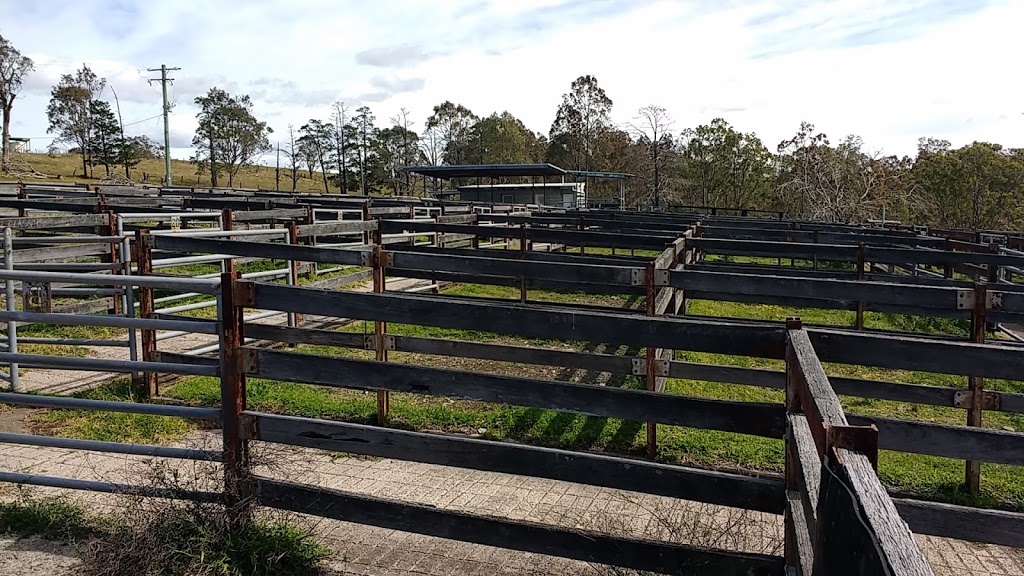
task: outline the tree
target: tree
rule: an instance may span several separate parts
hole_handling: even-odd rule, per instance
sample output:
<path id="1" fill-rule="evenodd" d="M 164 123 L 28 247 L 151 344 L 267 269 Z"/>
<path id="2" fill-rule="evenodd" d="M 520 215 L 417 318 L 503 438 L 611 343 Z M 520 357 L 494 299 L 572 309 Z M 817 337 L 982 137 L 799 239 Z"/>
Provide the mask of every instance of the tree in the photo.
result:
<path id="1" fill-rule="evenodd" d="M 455 104 L 450 101 L 446 101 L 433 108 L 433 113 L 427 120 L 426 129 L 436 129 L 443 160 L 447 165 L 458 165 L 464 163 L 468 155 L 472 126 L 478 121 L 478 117 L 466 107 L 460 104 Z"/>
<path id="2" fill-rule="evenodd" d="M 9 169 L 10 157 L 10 133 L 11 115 L 14 102 L 21 90 L 24 78 L 34 69 L 34 64 L 31 59 L 21 54 L 7 39 L 0 35 L 0 116 L 2 116 L 2 139 L 0 139 L 0 169 L 5 172 Z"/>
<path id="3" fill-rule="evenodd" d="M 191 161 L 197 165 L 197 172 L 201 174 L 208 163 L 210 169 L 212 186 L 217 186 L 218 171 L 221 166 L 228 172 L 228 186 L 233 187 L 235 177 L 243 166 L 251 164 L 257 156 L 271 149 L 268 136 L 272 131 L 267 124 L 256 119 L 252 113 L 252 101 L 248 95 L 236 97 L 214 86 L 205 96 L 196 97 L 195 102 L 200 108 L 197 118 L 199 125 L 192 142 L 196 152 Z"/>
<path id="4" fill-rule="evenodd" d="M 667 158 L 672 151 L 673 145 L 673 140 L 670 132 L 673 121 L 665 108 L 653 104 L 640 109 L 638 113 L 630 127 L 639 140 L 639 144 L 647 149 L 650 169 L 650 181 L 654 209 L 660 209 L 660 203 L 662 187 L 662 175 L 667 164 Z"/>
<path id="5" fill-rule="evenodd" d="M 301 147 L 309 152 L 308 160 L 312 169 L 313 164 L 320 167 L 325 193 L 329 193 L 327 170 L 335 132 L 335 128 L 330 123 L 326 124 L 316 119 L 312 119 L 300 128 L 298 132 L 302 135 L 298 139 Z"/>
<path id="6" fill-rule="evenodd" d="M 780 143 L 777 195 L 778 206 L 791 215 L 830 222 L 862 222 L 878 215 L 882 207 L 905 201 L 910 190 L 905 184 L 907 173 L 899 159 L 881 157 L 863 151 L 863 141 L 857 136 L 847 136 L 838 146 L 832 147 L 827 136 L 816 132 L 813 125 L 803 122 L 794 138 Z"/>
<path id="7" fill-rule="evenodd" d="M 705 206 L 722 206 L 730 208 L 749 208 L 759 205 L 766 207 L 772 201 L 767 197 L 771 189 L 774 172 L 772 155 L 754 133 L 744 134 L 736 130 L 724 119 L 716 118 L 710 124 L 683 131 L 676 168 L 676 173 L 680 180 L 680 187 L 689 203 Z"/>
<path id="8" fill-rule="evenodd" d="M 405 188 L 405 194 L 410 194 L 410 189 L 407 171 L 403 174 L 403 167 L 417 163 L 419 155 L 409 156 L 407 154 L 417 154 L 418 150 L 415 146 L 419 139 L 418 135 L 407 128 L 396 123 L 395 125 L 379 131 L 377 137 L 378 148 L 380 156 L 380 164 L 390 182 L 392 189 L 396 194 L 400 194 L 399 190 Z M 395 121 L 401 121 L 397 117 Z"/>
<path id="9" fill-rule="evenodd" d="M 296 143 L 294 125 L 288 124 L 288 136 L 289 134 L 288 146 L 286 150 L 286 156 L 289 162 L 288 167 L 290 172 L 291 190 L 294 193 L 297 187 L 298 173 L 302 160 L 302 156 Z"/>
<path id="10" fill-rule="evenodd" d="M 76 145 L 82 158 L 83 174 L 87 174 L 90 163 L 92 126 L 91 107 L 93 100 L 100 96 L 106 85 L 106 80 L 99 77 L 84 63 L 82 68 L 76 71 L 75 75 L 65 74 L 51 91 L 51 99 L 47 108 L 49 124 L 47 132 L 58 134 L 57 140 Z"/>
<path id="11" fill-rule="evenodd" d="M 147 136 L 140 136 L 128 137 L 120 142 L 119 151 L 119 162 L 125 166 L 126 175 L 131 168 L 136 167 L 142 160 L 147 159 L 161 158 L 163 155 L 163 147 L 155 142 Z"/>
<path id="12" fill-rule="evenodd" d="M 952 151 L 947 141 L 923 139 L 919 143 L 919 153 L 911 171 L 914 183 L 920 188 L 918 218 L 945 226 L 976 229 L 991 228 L 1007 228 L 1019 225 L 1024 212 L 1024 154 L 1019 150 L 1007 150 L 998 144 L 977 142 Z"/>
<path id="13" fill-rule="evenodd" d="M 348 194 L 348 175 L 347 160 L 348 152 L 351 146 L 351 131 L 347 121 L 347 117 L 349 109 L 342 100 L 333 104 L 333 111 L 332 120 L 334 127 L 334 150 L 338 166 L 338 184 L 342 194 Z"/>
<path id="14" fill-rule="evenodd" d="M 403 107 L 396 116 L 392 117 L 393 128 L 399 129 L 398 133 L 400 137 L 399 162 L 401 165 L 399 168 L 419 163 L 420 156 L 419 147 L 419 135 L 411 129 L 414 124 L 409 118 L 409 111 Z M 412 187 L 410 181 L 410 173 L 403 171 L 404 178 L 403 185 L 405 195 L 412 195 Z"/>
<path id="15" fill-rule="evenodd" d="M 92 149 L 90 157 L 90 161 L 93 166 L 102 164 L 105 168 L 106 176 L 110 177 L 110 166 L 119 162 L 121 155 L 122 141 L 120 131 L 120 126 L 108 102 L 100 100 L 93 100 L 90 104 L 91 125 L 89 138 Z"/>
<path id="16" fill-rule="evenodd" d="M 518 119 L 507 111 L 500 114 L 495 113 L 490 116 L 479 121 L 474 125 L 472 131 L 475 142 L 472 147 L 477 150 L 478 160 L 480 164 L 526 163 L 531 162 L 530 145 L 537 137 Z"/>
<path id="17" fill-rule="evenodd" d="M 550 130 L 550 144 L 548 156 L 549 161 L 578 170 L 592 171 L 598 168 L 595 164 L 595 154 L 598 141 L 603 133 L 611 127 L 610 114 L 613 102 L 599 86 L 596 77 L 589 75 L 578 77 L 571 85 L 570 92 L 564 95 Z"/>
<path id="18" fill-rule="evenodd" d="M 360 186 L 362 195 L 367 195 L 368 191 L 367 184 L 367 176 L 372 160 L 373 146 L 376 140 L 377 134 L 375 126 L 374 128 L 375 117 L 369 107 L 363 106 L 356 110 L 356 116 L 354 120 L 357 132 L 357 143 L 359 158 Z"/>

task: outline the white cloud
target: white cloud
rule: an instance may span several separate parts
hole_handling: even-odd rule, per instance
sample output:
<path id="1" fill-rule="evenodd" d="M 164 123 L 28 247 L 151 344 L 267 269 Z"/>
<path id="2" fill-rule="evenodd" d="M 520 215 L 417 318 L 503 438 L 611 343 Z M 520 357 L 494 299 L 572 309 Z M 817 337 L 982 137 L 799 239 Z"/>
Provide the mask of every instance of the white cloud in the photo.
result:
<path id="1" fill-rule="evenodd" d="M 740 130 L 757 133 L 770 148 L 791 135 L 804 119 L 836 139 L 850 133 L 861 134 L 869 148 L 912 155 L 918 136 L 944 137 L 959 145 L 982 139 L 1024 148 L 1024 81 L 1006 62 L 1024 51 L 1024 39 L 1016 29 L 1024 19 L 1024 3 L 1010 1 L 965 3 L 954 0 L 733 0 L 728 2 L 651 0 L 454 0 L 427 3 L 411 0 L 340 4 L 332 0 L 296 0 L 285 10 L 270 0 L 151 2 L 44 0 L 6 13 L 0 31 L 38 64 L 13 112 L 18 135 L 45 136 L 48 90 L 60 76 L 87 62 L 117 90 L 126 123 L 160 114 L 160 86 L 146 83 L 161 62 L 183 69 L 174 73 L 172 128 L 176 143 L 187 142 L 195 125 L 193 99 L 214 85 L 253 96 L 256 113 L 269 121 L 278 135 L 312 117 L 328 118 L 332 100 L 371 105 L 381 123 L 403 107 L 411 109 L 420 127 L 434 105 L 447 99 L 464 104 L 480 115 L 508 109 L 536 131 L 547 132 L 561 96 L 580 74 L 594 74 L 615 103 L 613 119 L 627 123 L 639 107 L 654 103 L 668 108 L 680 129 L 722 116 Z M 132 125 L 131 130 L 163 138 L 158 120 Z"/>

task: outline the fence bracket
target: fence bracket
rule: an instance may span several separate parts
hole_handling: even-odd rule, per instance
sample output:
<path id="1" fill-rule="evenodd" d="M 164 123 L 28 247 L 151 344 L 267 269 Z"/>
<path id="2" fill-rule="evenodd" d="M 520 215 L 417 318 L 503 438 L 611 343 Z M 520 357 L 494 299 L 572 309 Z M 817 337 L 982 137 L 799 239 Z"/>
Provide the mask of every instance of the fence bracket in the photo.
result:
<path id="1" fill-rule="evenodd" d="M 245 440 L 258 440 L 260 437 L 258 419 L 254 416 L 247 414 L 241 414 L 239 422 L 241 438 Z"/>
<path id="2" fill-rule="evenodd" d="M 631 286 L 641 286 L 645 284 L 645 273 L 644 269 L 640 268 L 634 268 L 631 272 Z"/>
<path id="3" fill-rule="evenodd" d="M 371 250 L 361 250 L 360 253 L 360 265 L 363 267 L 372 267 L 373 265 L 372 259 L 373 259 Z"/>
<path id="4" fill-rule="evenodd" d="M 243 348 L 238 351 L 238 359 L 240 371 L 245 374 L 258 374 L 259 372 L 258 351 L 254 349 Z"/>
<path id="5" fill-rule="evenodd" d="M 654 272 L 653 281 L 655 286 L 661 287 L 670 286 L 670 270 L 666 269 L 655 269 Z"/>
<path id="6" fill-rule="evenodd" d="M 867 456 L 877 473 L 878 461 L 878 430 L 875 425 L 865 426 L 833 425 L 825 424 L 826 438 L 826 453 L 830 453 L 831 448 L 840 448 L 860 453 Z"/>
<path id="7" fill-rule="evenodd" d="M 643 376 L 647 374 L 647 363 L 646 359 L 642 358 L 632 358 L 632 374 L 638 376 Z"/>
<path id="8" fill-rule="evenodd" d="M 232 295 L 233 301 L 236 306 L 248 307 L 252 307 L 256 305 L 255 287 L 255 283 L 248 281 L 238 281 L 233 283 L 232 288 Z"/>
<path id="9" fill-rule="evenodd" d="M 1000 393 L 992 391 L 983 391 L 982 398 L 982 409 L 991 411 L 994 410 L 1000 410 L 1001 404 L 1001 397 Z M 970 408 L 971 406 L 974 392 L 971 390 L 959 390 L 954 393 L 953 400 L 953 407 L 960 408 Z"/>
<path id="10" fill-rule="evenodd" d="M 971 289 L 957 291 L 957 309 L 962 310 L 968 310 L 975 308 L 975 291 Z M 985 308 L 988 310 L 1001 310 L 1003 303 L 1003 292 L 995 291 L 986 291 L 986 299 Z"/>

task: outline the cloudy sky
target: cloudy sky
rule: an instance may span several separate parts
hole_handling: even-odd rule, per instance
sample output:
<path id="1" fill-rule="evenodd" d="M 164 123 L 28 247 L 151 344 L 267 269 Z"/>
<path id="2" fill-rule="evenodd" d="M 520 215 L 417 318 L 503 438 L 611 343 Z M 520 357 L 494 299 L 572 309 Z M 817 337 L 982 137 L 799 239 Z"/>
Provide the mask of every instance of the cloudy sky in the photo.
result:
<path id="1" fill-rule="evenodd" d="M 562 95 L 576 76 L 593 73 L 614 102 L 613 120 L 625 125 L 642 105 L 657 104 L 669 109 L 678 130 L 723 117 L 740 130 L 756 132 L 770 149 L 793 134 L 801 121 L 809 121 L 836 140 L 850 133 L 861 135 L 871 150 L 913 155 L 918 136 L 946 138 L 958 145 L 981 139 L 1024 148 L 1024 77 L 1018 63 L 1024 48 L 1024 2 L 1015 0 L 291 0 L 287 2 L 264 0 L 0 0 L 0 32 L 37 63 L 15 108 L 12 135 L 33 137 L 33 148 L 46 148 L 45 109 L 50 89 L 60 76 L 87 62 L 118 93 L 128 132 L 161 138 L 159 85 L 146 82 L 161 63 L 182 68 L 173 73 L 171 135 L 175 156 L 186 157 L 195 125 L 193 99 L 214 85 L 253 97 L 256 114 L 281 134 L 313 117 L 327 118 L 332 101 L 370 105 L 382 125 L 403 106 L 411 111 L 419 129 L 435 104 L 451 99 L 481 115 L 509 109 L 532 129 L 547 133 Z"/>

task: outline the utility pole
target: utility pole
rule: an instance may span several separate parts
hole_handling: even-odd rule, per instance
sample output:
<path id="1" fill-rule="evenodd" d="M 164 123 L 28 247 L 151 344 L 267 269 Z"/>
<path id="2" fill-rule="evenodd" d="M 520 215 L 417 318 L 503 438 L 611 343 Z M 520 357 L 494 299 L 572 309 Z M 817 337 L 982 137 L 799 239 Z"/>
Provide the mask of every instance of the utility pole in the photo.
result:
<path id="1" fill-rule="evenodd" d="M 161 65 L 159 69 L 154 68 L 146 70 L 152 72 L 160 71 L 162 76 L 158 79 L 150 79 L 150 82 L 160 81 L 162 88 L 164 135 L 165 176 L 166 187 L 173 184 L 172 179 L 170 149 L 169 132 L 169 121 L 168 117 L 170 109 L 167 96 L 167 83 L 174 80 L 167 77 L 167 72 L 180 70 L 180 68 L 169 68 L 165 65 Z"/>

